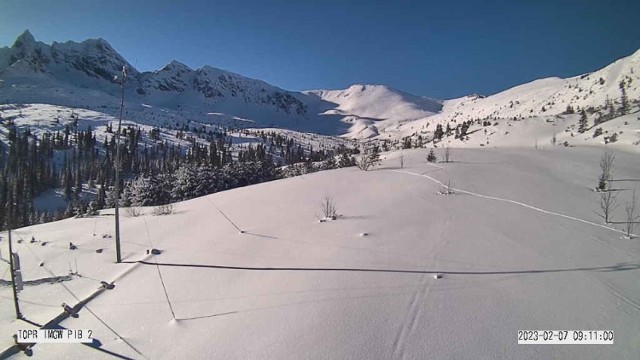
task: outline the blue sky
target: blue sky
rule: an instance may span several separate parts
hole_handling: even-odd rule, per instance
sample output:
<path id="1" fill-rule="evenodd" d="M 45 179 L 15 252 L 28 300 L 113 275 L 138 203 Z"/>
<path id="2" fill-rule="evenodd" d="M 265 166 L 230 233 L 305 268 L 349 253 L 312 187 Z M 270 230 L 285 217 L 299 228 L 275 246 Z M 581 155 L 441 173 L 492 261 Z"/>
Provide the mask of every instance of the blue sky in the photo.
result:
<path id="1" fill-rule="evenodd" d="M 595 70 L 640 48 L 640 27 L 637 22 L 640 11 L 640 1 L 537 1 L 330 1 L 291 0 L 283 1 L 165 1 L 113 0 L 107 1 L 75 0 L 1 0 L 0 5 L 0 46 L 11 45 L 19 34 L 28 28 L 38 40 L 46 43 L 102 37 L 141 71 L 158 69 L 174 58 L 194 68 L 207 64 L 263 80 L 289 90 L 344 88 L 354 83 L 384 84 L 415 94 L 441 98 L 451 98 L 473 93 L 490 94 L 540 77 L 557 76 L 565 77 Z"/>

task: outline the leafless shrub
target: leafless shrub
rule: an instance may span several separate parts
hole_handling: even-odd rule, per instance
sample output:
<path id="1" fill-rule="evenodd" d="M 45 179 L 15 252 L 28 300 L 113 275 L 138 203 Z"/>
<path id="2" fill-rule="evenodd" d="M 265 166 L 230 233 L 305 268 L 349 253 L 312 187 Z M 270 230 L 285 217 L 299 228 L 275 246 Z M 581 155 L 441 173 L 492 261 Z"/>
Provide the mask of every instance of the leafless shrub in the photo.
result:
<path id="1" fill-rule="evenodd" d="M 130 217 L 137 217 L 141 215 L 142 213 L 141 209 L 139 207 L 135 206 L 131 206 L 127 208 L 126 209 L 126 214 Z"/>
<path id="2" fill-rule="evenodd" d="M 400 164 L 400 168 L 403 169 L 404 165 L 404 156 L 402 153 L 399 158 Z"/>
<path id="3" fill-rule="evenodd" d="M 611 191 L 606 191 L 601 193 L 600 202 L 600 206 L 601 212 L 599 215 L 604 218 L 606 223 L 609 223 L 610 216 L 613 211 L 618 207 L 616 200 L 617 195 Z"/>
<path id="4" fill-rule="evenodd" d="M 444 161 L 445 163 L 449 163 L 450 161 L 451 149 L 448 145 L 444 147 Z"/>
<path id="5" fill-rule="evenodd" d="M 160 205 L 155 207 L 153 211 L 154 215 L 159 216 L 165 215 L 169 215 L 173 213 L 173 205 L 171 204 L 167 204 L 165 205 Z"/>
<path id="6" fill-rule="evenodd" d="M 636 197 L 636 192 L 634 188 L 632 195 L 632 198 L 630 202 L 627 202 L 626 211 L 626 220 L 625 229 L 627 238 L 631 238 L 632 234 L 634 230 L 635 224 L 640 218 L 640 215 L 637 215 L 636 202 L 637 204 Z"/>
<path id="7" fill-rule="evenodd" d="M 334 220 L 337 218 L 337 209 L 336 204 L 332 197 L 328 196 L 326 196 L 321 204 L 321 210 L 325 220 L 329 219 Z"/>

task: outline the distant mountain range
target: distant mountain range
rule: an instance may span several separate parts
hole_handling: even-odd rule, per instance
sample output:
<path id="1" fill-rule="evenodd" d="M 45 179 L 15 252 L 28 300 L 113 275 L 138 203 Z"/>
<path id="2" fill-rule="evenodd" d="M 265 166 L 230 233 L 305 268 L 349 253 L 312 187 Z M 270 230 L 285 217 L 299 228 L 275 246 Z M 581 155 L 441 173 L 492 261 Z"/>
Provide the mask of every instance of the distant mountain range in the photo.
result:
<path id="1" fill-rule="evenodd" d="M 205 123 L 232 121 L 254 127 L 282 127 L 294 130 L 358 138 L 395 138 L 416 135 L 419 129 L 429 132 L 428 124 L 467 121 L 481 119 L 519 119 L 564 114 L 569 109 L 595 108 L 622 101 L 621 83 L 625 86 L 626 95 L 632 103 L 640 98 L 640 51 L 595 72 L 567 79 L 551 78 L 538 80 L 486 97 L 475 95 L 449 100 L 439 100 L 410 94 L 382 85 L 354 85 L 344 90 L 314 90 L 301 92 L 287 91 L 262 81 L 208 66 L 194 70 L 176 60 L 153 72 L 139 72 L 103 39 L 47 44 L 36 41 L 29 31 L 24 31 L 11 47 L 0 48 L 0 103 L 41 103 L 95 110 L 110 114 L 117 113 L 120 91 L 118 78 L 124 65 L 127 70 L 126 95 L 126 113 L 130 120 L 161 126 L 177 119 L 198 121 Z"/>

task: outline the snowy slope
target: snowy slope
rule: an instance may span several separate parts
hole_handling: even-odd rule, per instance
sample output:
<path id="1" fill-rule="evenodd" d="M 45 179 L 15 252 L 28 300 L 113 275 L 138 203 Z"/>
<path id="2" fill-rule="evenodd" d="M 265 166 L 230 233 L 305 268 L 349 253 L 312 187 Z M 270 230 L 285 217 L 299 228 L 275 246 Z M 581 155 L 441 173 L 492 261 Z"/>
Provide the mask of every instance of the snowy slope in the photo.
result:
<path id="1" fill-rule="evenodd" d="M 306 94 L 316 96 L 332 105 L 322 113 L 326 115 L 341 115 L 346 117 L 344 120 L 352 124 L 347 136 L 357 138 L 368 138 L 375 134 L 375 128 L 384 127 L 389 120 L 394 123 L 414 120 L 432 115 L 440 111 L 442 107 L 441 103 L 437 100 L 417 96 L 406 93 L 381 85 L 353 85 L 345 90 L 315 90 L 305 91 Z"/>
<path id="2" fill-rule="evenodd" d="M 75 304 L 95 291 L 101 280 L 115 283 L 115 288 L 101 293 L 74 317 L 61 322 L 63 327 L 93 329 L 101 349 L 74 344 L 41 344 L 34 346 L 34 358 L 58 359 L 109 358 L 107 351 L 131 358 L 299 359 L 304 358 L 446 358 L 467 359 L 490 358 L 637 359 L 640 354 L 640 322 L 639 241 L 622 238 L 618 225 L 605 226 L 595 213 L 598 195 L 591 190 L 595 184 L 601 147 L 543 149 L 513 149 L 453 150 L 453 163 L 429 165 L 423 161 L 425 150 L 404 150 L 405 168 L 398 169 L 399 152 L 382 154 L 387 158 L 379 170 L 364 172 L 351 168 L 329 171 L 228 191 L 176 204 L 176 213 L 162 218 L 150 215 L 122 218 L 123 256 L 126 261 L 149 260 L 149 264 L 114 264 L 114 239 L 101 236 L 113 233 L 113 218 L 108 210 L 96 218 L 72 219 L 15 230 L 13 238 L 26 240 L 14 247 L 21 257 L 25 280 L 64 275 L 71 269 L 80 275 L 62 283 L 26 286 L 20 294 L 23 313 L 32 321 L 45 322 L 60 312 L 59 303 Z M 516 331 L 520 329 L 614 329 L 615 346 L 517 346 Z M 11 291 L 6 285 L 0 288 L 0 343 L 3 349 L 11 345 L 11 332 L 31 326 L 12 320 Z M 640 179 L 636 153 L 617 152 L 614 176 L 621 179 Z M 154 265 L 160 263 L 318 269 L 311 271 L 258 271 Z M 319 203 L 326 194 L 335 198 L 340 216 L 336 221 L 318 223 Z M 456 195 L 438 195 L 440 181 L 452 180 Z M 405 273 L 319 270 L 339 268 L 417 271 Z M 145 255 L 150 246 L 163 250 L 160 256 Z M 618 193 L 621 204 L 629 197 L 629 190 Z M 1 236 L 2 255 L 6 255 L 6 233 Z M 635 183 L 625 182 L 619 187 L 630 190 Z M 617 209 L 613 219 L 620 220 L 624 211 Z M 74 251 L 67 249 L 70 241 L 79 247 Z M 161 279 L 172 307 L 168 306 Z"/>
<path id="3" fill-rule="evenodd" d="M 420 97 L 406 93 L 381 85 L 354 85 L 344 90 L 313 90 L 307 91 L 304 93 L 316 95 L 322 99 L 338 105 L 333 111 L 348 115 L 352 115 L 379 120 L 383 120 L 393 118 L 404 120 L 413 120 L 439 112 L 442 107 L 441 103 L 436 100 Z"/>
<path id="4" fill-rule="evenodd" d="M 120 97 L 118 83 L 114 80 L 124 63 L 129 72 L 126 90 L 126 117 L 131 121 L 150 126 L 180 126 L 191 121 L 202 123 L 244 127 L 272 127 L 359 139 L 372 139 L 399 141 L 404 138 L 421 136 L 430 141 L 437 124 L 456 126 L 466 121 L 489 121 L 522 133 L 521 142 L 501 136 L 510 130 L 493 131 L 494 136 L 476 136 L 485 131 L 478 123 L 469 130 L 475 134 L 467 141 L 453 141 L 452 146 L 460 147 L 479 146 L 527 146 L 538 137 L 550 138 L 576 127 L 578 116 L 564 113 L 571 107 L 577 115 L 581 109 L 588 109 L 590 128 L 585 135 L 592 136 L 596 128 L 592 126 L 607 103 L 619 109 L 622 95 L 619 85 L 624 82 L 632 114 L 637 112 L 640 98 L 639 51 L 594 72 L 566 79 L 554 78 L 539 79 L 487 97 L 473 95 L 443 101 L 409 94 L 383 85 L 355 85 L 343 90 L 314 90 L 302 92 L 287 91 L 261 81 L 209 66 L 193 69 L 175 60 L 156 71 L 139 73 L 103 39 L 47 44 L 38 41 L 27 31 L 10 47 L 0 48 L 0 104 L 47 104 L 98 111 L 110 116 L 117 116 Z M 547 119 L 556 119 L 566 125 L 563 129 L 542 130 Z M 622 133 L 636 133 L 640 128 L 637 122 L 628 122 Z M 619 142 L 633 146 L 634 137 L 623 136 Z"/>
<path id="5" fill-rule="evenodd" d="M 629 56 L 621 59 L 595 72 L 565 79 L 551 78 L 536 80 L 526 84 L 520 85 L 494 95 L 484 98 L 475 96 L 456 99 L 445 102 L 445 111 L 454 119 L 461 121 L 477 118 L 504 118 L 541 116 L 562 114 L 569 104 L 576 109 L 603 106 L 608 98 L 613 101 L 619 101 L 621 94 L 619 86 L 621 81 L 625 80 L 628 84 L 627 94 L 630 99 L 638 99 L 640 95 L 640 50 Z"/>
<path id="6" fill-rule="evenodd" d="M 616 109 L 620 107 L 622 94 L 619 84 L 624 80 L 627 96 L 631 104 L 631 113 L 637 113 L 640 96 L 640 50 L 632 54 L 594 72 L 566 79 L 556 78 L 539 79 L 487 97 L 472 95 L 444 101 L 442 111 L 436 115 L 400 125 L 379 129 L 380 138 L 386 138 L 390 134 L 395 138 L 422 133 L 427 134 L 435 131 L 435 125 L 450 123 L 453 127 L 465 121 L 486 120 L 497 122 L 504 127 L 508 121 L 515 127 L 519 127 L 521 120 L 532 120 L 524 123 L 536 122 L 541 129 L 548 119 L 560 119 L 564 122 L 569 122 L 568 127 L 546 131 L 541 134 L 529 133 L 520 145 L 529 146 L 537 136 L 552 137 L 554 133 L 562 132 L 572 125 L 577 125 L 578 116 L 565 114 L 568 106 L 572 107 L 577 115 L 581 109 L 592 108 L 603 113 L 608 111 L 603 109 L 609 100 Z M 626 130 L 637 133 L 640 128 L 640 124 L 635 117 L 626 119 L 629 123 Z M 589 127 L 591 128 L 598 115 L 589 113 Z M 596 126 L 587 132 L 585 136 L 592 136 Z M 475 140 L 476 145 L 489 139 L 483 136 L 482 141 Z M 468 146 L 459 141 L 455 146 Z M 506 140 L 506 144 L 513 144 L 513 141 Z"/>

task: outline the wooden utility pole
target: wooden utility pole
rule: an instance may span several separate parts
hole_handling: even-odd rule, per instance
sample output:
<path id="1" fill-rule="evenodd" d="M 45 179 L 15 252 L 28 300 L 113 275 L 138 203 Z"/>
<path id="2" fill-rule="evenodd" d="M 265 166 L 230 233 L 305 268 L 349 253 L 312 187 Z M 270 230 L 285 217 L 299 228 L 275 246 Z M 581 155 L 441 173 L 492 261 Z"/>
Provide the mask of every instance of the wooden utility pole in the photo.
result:
<path id="1" fill-rule="evenodd" d="M 124 85 L 126 78 L 126 69 L 123 65 L 120 81 L 121 91 L 121 100 L 120 113 L 117 131 L 117 145 L 115 164 L 115 226 L 116 248 L 116 262 L 120 263 L 121 261 L 120 234 L 119 217 L 120 182 L 120 151 L 121 153 L 120 147 L 121 129 L 124 104 Z"/>

